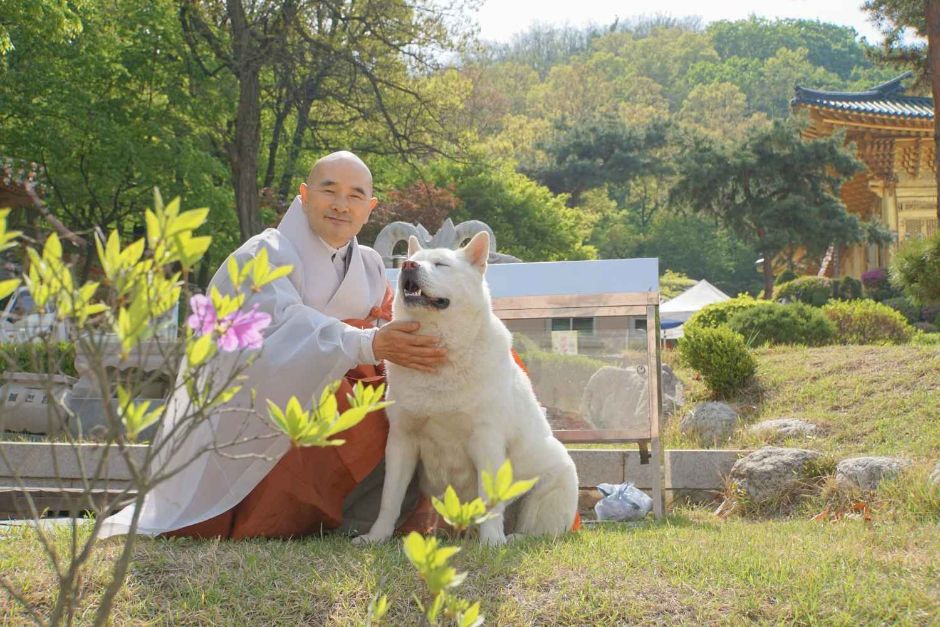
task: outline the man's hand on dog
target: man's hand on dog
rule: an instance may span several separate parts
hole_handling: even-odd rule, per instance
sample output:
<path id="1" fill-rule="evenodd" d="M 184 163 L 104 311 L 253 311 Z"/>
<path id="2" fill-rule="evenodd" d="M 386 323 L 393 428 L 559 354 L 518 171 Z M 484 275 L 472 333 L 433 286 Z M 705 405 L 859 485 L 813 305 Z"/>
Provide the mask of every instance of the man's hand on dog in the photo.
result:
<path id="1" fill-rule="evenodd" d="M 376 333 L 373 340 L 373 354 L 377 360 L 387 360 L 401 366 L 427 372 L 434 372 L 446 361 L 447 351 L 438 345 L 439 337 L 417 334 L 421 323 L 410 321 L 408 322 L 392 322 L 381 327 Z"/>

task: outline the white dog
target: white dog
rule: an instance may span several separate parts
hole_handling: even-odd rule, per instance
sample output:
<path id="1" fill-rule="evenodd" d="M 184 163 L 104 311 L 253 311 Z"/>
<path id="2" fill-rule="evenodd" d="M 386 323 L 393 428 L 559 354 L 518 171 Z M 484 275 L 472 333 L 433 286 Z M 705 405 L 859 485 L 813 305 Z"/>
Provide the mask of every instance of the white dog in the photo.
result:
<path id="1" fill-rule="evenodd" d="M 493 313 L 484 274 L 489 247 L 489 234 L 481 231 L 461 250 L 422 249 L 414 236 L 409 239 L 409 259 L 402 267 L 393 308 L 395 320 L 419 320 L 422 333 L 439 334 L 448 352 L 448 363 L 433 375 L 387 363 L 390 429 L 386 449 L 386 471 L 379 515 L 368 534 L 356 539 L 360 542 L 385 541 L 392 535 L 407 486 L 421 461 L 421 487 L 425 494 L 441 496 L 449 483 L 463 502 L 485 495 L 479 478 L 482 469 L 494 473 L 508 457 L 516 479 L 539 478 L 533 490 L 522 496 L 515 528 L 517 533 L 558 535 L 571 528 L 577 510 L 578 482 L 575 466 L 565 447 L 555 438 L 535 398 L 529 379 L 511 357 L 511 334 Z M 480 541 L 489 544 L 503 544 L 506 540 L 503 517 L 498 515 L 481 524 Z"/>

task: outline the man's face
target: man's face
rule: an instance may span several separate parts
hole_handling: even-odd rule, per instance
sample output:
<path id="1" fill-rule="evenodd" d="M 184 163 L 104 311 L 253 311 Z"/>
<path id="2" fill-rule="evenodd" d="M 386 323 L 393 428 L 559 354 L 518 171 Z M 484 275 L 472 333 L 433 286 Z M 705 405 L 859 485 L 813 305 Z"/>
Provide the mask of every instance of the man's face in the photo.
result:
<path id="1" fill-rule="evenodd" d="M 308 181 L 299 187 L 305 213 L 312 230 L 331 246 L 339 248 L 356 236 L 366 222 L 378 200 L 372 196 L 371 177 L 368 171 L 362 164 L 350 159 L 339 158 L 320 162 L 311 173 Z"/>

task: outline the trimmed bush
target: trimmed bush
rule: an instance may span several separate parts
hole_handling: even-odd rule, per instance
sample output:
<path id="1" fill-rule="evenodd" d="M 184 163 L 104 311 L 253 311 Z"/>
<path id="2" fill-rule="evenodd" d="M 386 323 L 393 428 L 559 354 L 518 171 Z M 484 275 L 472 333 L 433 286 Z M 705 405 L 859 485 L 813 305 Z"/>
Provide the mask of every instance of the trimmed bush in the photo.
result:
<path id="1" fill-rule="evenodd" d="M 776 276 L 774 284 L 778 286 L 791 281 L 798 278 L 799 276 L 797 273 L 790 269 L 786 269 Z"/>
<path id="2" fill-rule="evenodd" d="M 822 277 L 804 276 L 783 284 L 776 290 L 776 298 L 792 302 L 798 302 L 820 307 L 830 300 L 833 295 L 833 289 L 830 278 Z"/>
<path id="3" fill-rule="evenodd" d="M 901 313 L 906 319 L 910 323 L 918 322 L 920 320 L 921 308 L 910 301 L 908 298 L 902 296 L 884 300 L 883 304 Z"/>
<path id="4" fill-rule="evenodd" d="M 862 298 L 863 294 L 862 284 L 859 280 L 852 277 L 844 277 L 837 282 L 833 280 L 833 293 L 834 297 L 844 300 L 854 300 Z"/>
<path id="5" fill-rule="evenodd" d="M 810 346 L 819 346 L 831 343 L 835 335 L 835 326 L 819 309 L 802 303 L 784 304 L 769 302 L 735 313 L 727 325 L 748 340 L 750 345 L 767 345 L 794 344 Z"/>
<path id="6" fill-rule="evenodd" d="M 712 328 L 694 326 L 690 329 L 684 329 L 684 336 L 678 344 L 681 361 L 699 373 L 713 394 L 720 398 L 729 398 L 742 389 L 756 372 L 756 363 L 749 351 L 741 335 L 724 326 Z"/>
<path id="7" fill-rule="evenodd" d="M 12 372 L 24 372 L 42 374 L 62 374 L 75 377 L 77 373 L 75 367 L 75 345 L 70 342 L 60 342 L 48 345 L 40 342 L 28 342 L 4 344 L 0 345 L 0 374 L 7 371 Z"/>
<path id="8" fill-rule="evenodd" d="M 713 328 L 726 324 L 731 317 L 738 312 L 755 306 L 765 301 L 758 300 L 748 295 L 741 295 L 735 298 L 725 301 L 708 305 L 691 316 L 682 327 L 686 333 L 692 327 Z"/>
<path id="9" fill-rule="evenodd" d="M 855 301 L 837 301 L 829 303 L 823 307 L 823 312 L 835 325 L 836 330 L 835 341 L 842 344 L 894 344 L 907 343 L 913 335 L 914 330 L 901 313 L 883 304 L 870 300 L 859 300 Z"/>
<path id="10" fill-rule="evenodd" d="M 935 346 L 940 347 L 940 333 L 928 333 L 918 330 L 912 337 L 910 343 L 914 346 L 928 346 L 932 347 Z"/>

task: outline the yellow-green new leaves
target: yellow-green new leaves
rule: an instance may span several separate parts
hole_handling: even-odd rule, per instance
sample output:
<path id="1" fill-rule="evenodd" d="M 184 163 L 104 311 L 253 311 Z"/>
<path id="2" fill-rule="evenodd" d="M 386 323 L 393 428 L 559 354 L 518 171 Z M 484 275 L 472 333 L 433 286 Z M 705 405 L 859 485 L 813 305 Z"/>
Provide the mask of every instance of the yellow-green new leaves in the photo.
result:
<path id="1" fill-rule="evenodd" d="M 217 347 L 216 342 L 211 334 L 205 334 L 195 338 L 189 338 L 186 347 L 188 366 L 192 368 L 199 366 L 216 353 Z"/>
<path id="2" fill-rule="evenodd" d="M 357 382 L 352 395 L 347 396 L 351 407 L 340 415 L 335 394 L 339 386 L 339 381 L 324 388 L 316 408 L 312 411 L 304 409 L 297 398 L 292 396 L 283 411 L 269 399 L 267 403 L 270 418 L 275 425 L 290 438 L 295 446 L 338 446 L 344 444 L 344 440 L 329 438 L 358 424 L 370 413 L 386 407 L 388 403 L 380 400 L 385 389 L 383 384 L 374 389 Z"/>
<path id="3" fill-rule="evenodd" d="M 444 519 L 452 527 L 458 532 L 463 532 L 472 525 L 481 523 L 492 516 L 488 514 L 486 505 L 481 498 L 477 498 L 467 503 L 461 503 L 453 487 L 448 485 L 442 501 L 432 496 L 431 501 L 434 508 Z"/>
<path id="4" fill-rule="evenodd" d="M 7 217 L 9 213 L 8 209 L 0 210 L 0 251 L 7 249 L 14 245 L 13 241 L 22 233 L 18 231 L 11 231 L 7 230 Z M 15 278 L 2 281 L 0 281 L 0 299 L 5 298 L 14 292 L 20 283 L 19 279 Z"/>
<path id="5" fill-rule="evenodd" d="M 498 470 L 495 479 L 488 470 L 482 470 L 482 484 L 487 495 L 488 505 L 493 507 L 500 503 L 509 501 L 523 494 L 531 489 L 539 479 L 537 478 L 526 480 L 514 481 L 512 466 L 508 458 Z"/>
<path id="6" fill-rule="evenodd" d="M 237 262 L 233 257 L 229 257 L 227 264 L 227 270 L 233 287 L 238 288 L 250 278 L 250 283 L 248 287 L 251 291 L 257 293 L 261 287 L 278 279 L 289 275 L 293 268 L 292 264 L 274 268 L 270 263 L 267 248 L 261 248 L 255 256 L 247 261 L 239 268 Z"/>
<path id="7" fill-rule="evenodd" d="M 405 554 L 418 571 L 420 576 L 425 582 L 432 594 L 436 595 L 448 588 L 452 588 L 459 585 L 466 577 L 465 573 L 458 574 L 455 568 L 448 565 L 448 560 L 455 554 L 460 551 L 459 547 L 440 546 L 436 538 L 431 537 L 427 538 L 416 532 L 411 532 L 404 541 L 404 548 Z"/>
<path id="8" fill-rule="evenodd" d="M 145 220 L 148 244 L 153 252 L 153 258 L 158 265 L 165 265 L 178 262 L 187 271 L 201 259 L 211 243 L 211 236 L 194 236 L 193 231 L 203 225 L 210 211 L 206 208 L 196 209 L 180 212 L 180 201 L 178 197 L 165 205 L 159 191 L 154 189 L 154 209 L 145 211 Z"/>
<path id="9" fill-rule="evenodd" d="M 149 410 L 151 402 L 147 400 L 137 404 L 131 400 L 130 395 L 122 386 L 117 386 L 117 393 L 121 420 L 124 426 L 128 440 L 134 442 L 142 431 L 157 421 L 163 413 L 164 405 L 159 405 L 154 410 Z"/>
<path id="10" fill-rule="evenodd" d="M 33 248 L 27 249 L 30 265 L 27 282 L 35 303 L 40 310 L 50 310 L 54 305 L 58 319 L 63 320 L 68 318 L 79 327 L 83 327 L 89 317 L 107 310 L 107 306 L 101 303 L 94 303 L 93 299 L 98 288 L 98 282 L 88 282 L 80 286 L 75 285 L 69 268 L 64 262 L 61 242 L 54 232 L 46 240 L 41 257 Z"/>
<path id="11" fill-rule="evenodd" d="M 366 627 L 375 627 L 381 623 L 388 611 L 388 602 L 387 595 L 383 594 L 372 599 L 369 603 L 366 623 Z"/>

